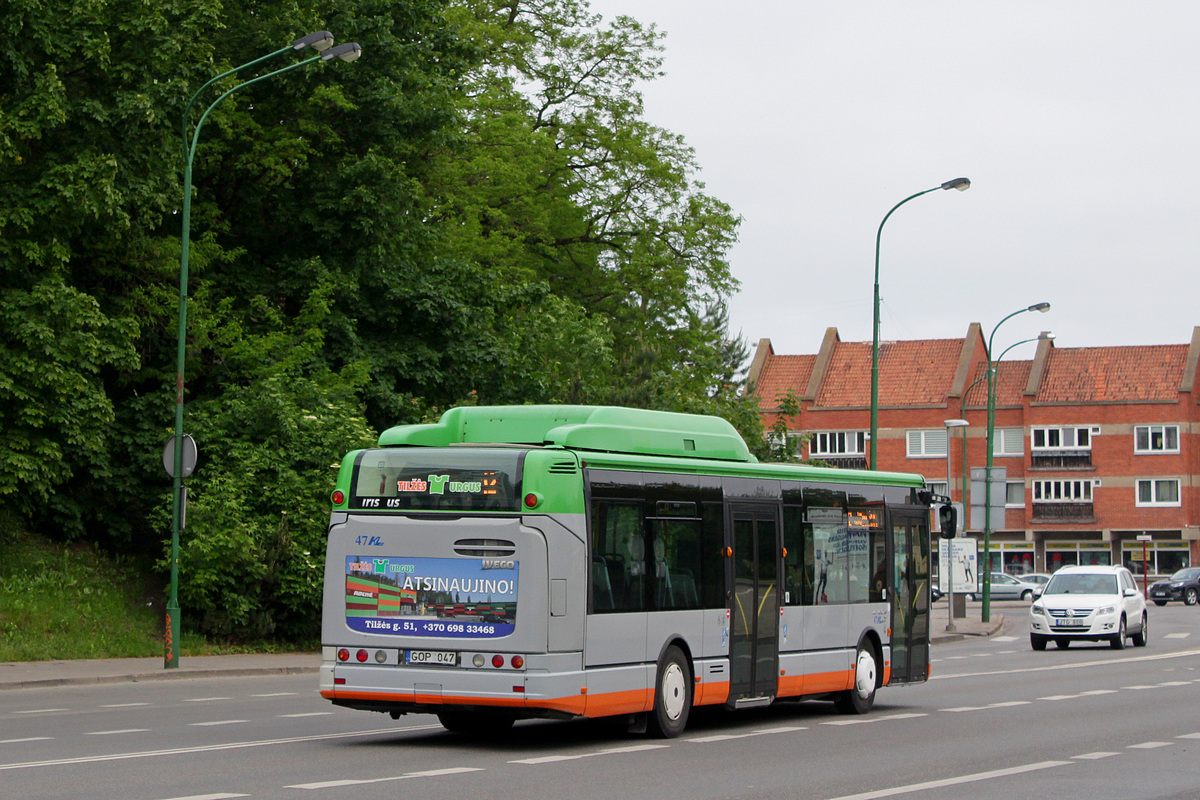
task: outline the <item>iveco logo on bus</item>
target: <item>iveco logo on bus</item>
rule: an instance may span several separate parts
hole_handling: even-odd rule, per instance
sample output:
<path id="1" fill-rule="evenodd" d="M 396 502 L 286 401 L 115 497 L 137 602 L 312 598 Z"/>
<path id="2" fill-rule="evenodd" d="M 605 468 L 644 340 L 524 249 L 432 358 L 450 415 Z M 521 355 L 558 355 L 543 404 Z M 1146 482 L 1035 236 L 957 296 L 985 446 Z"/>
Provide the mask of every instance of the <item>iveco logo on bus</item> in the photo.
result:
<path id="1" fill-rule="evenodd" d="M 498 569 L 505 569 L 510 570 L 515 569 L 515 561 L 511 560 L 487 559 L 482 559 L 481 569 L 485 570 Z"/>

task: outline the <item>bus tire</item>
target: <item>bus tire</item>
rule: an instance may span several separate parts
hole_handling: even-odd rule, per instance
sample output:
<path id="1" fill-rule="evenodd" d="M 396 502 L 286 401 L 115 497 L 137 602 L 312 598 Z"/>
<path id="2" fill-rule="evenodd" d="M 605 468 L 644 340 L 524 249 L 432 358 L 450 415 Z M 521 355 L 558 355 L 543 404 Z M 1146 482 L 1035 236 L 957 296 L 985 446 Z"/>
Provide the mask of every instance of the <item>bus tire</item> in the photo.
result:
<path id="1" fill-rule="evenodd" d="M 693 684 L 691 667 L 682 651 L 676 645 L 670 645 L 664 652 L 658 664 L 653 708 L 648 716 L 649 732 L 657 738 L 676 738 L 685 730 L 693 699 Z"/>
<path id="2" fill-rule="evenodd" d="M 854 680 L 852 688 L 838 695 L 835 701 L 835 706 L 840 712 L 848 714 L 865 714 L 873 707 L 878 681 L 878 668 L 875 650 L 869 642 L 863 641 L 858 646 L 855 659 Z"/>
<path id="3" fill-rule="evenodd" d="M 469 736 L 486 737 L 501 734 L 510 729 L 515 721 L 513 717 L 508 715 L 476 712 L 453 709 L 444 709 L 437 712 L 438 720 L 447 731 Z"/>

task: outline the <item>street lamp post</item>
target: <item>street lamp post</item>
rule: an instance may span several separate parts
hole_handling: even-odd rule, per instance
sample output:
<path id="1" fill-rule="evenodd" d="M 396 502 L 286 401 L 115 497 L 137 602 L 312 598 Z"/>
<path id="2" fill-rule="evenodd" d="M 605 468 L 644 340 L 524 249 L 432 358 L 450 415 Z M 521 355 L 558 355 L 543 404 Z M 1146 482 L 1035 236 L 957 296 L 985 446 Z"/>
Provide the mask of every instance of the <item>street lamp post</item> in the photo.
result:
<path id="1" fill-rule="evenodd" d="M 946 632 L 957 632 L 953 621 L 954 593 L 954 578 L 952 554 L 952 539 L 943 539 L 938 548 L 946 548 L 947 582 L 948 609 L 948 622 Z M 947 489 L 946 495 L 952 499 L 952 476 L 950 442 L 950 429 L 969 426 L 969 421 L 962 419 L 949 419 L 944 421 L 946 429 Z"/>
<path id="2" fill-rule="evenodd" d="M 984 487 L 984 553 L 982 561 L 982 599 L 981 622 L 990 622 L 990 584 L 991 562 L 990 546 L 991 524 L 991 479 L 994 455 L 995 401 L 995 379 L 996 365 L 1006 352 L 1015 345 L 1009 347 L 1002 353 L 1000 358 L 992 359 L 994 336 L 1001 325 L 1009 319 L 1022 313 L 1034 311 L 1045 313 L 1050 309 L 1050 303 L 1042 302 L 1014 312 L 1003 318 L 994 328 L 988 340 L 987 350 L 989 357 L 987 376 L 987 418 L 986 441 L 986 465 Z"/>
<path id="3" fill-rule="evenodd" d="M 182 126 L 185 158 L 183 197 L 177 345 L 175 422 L 173 440 L 173 517 L 170 568 L 170 593 L 166 608 L 166 622 L 164 644 L 165 668 L 178 668 L 178 632 L 181 628 L 178 589 L 179 542 L 184 520 L 184 436 L 183 431 L 185 350 L 190 242 L 190 220 L 192 185 L 192 167 L 202 126 L 214 108 L 234 92 L 287 71 L 334 58 L 353 62 L 361 53 L 361 47 L 355 43 L 347 43 L 333 47 L 333 37 L 328 31 L 320 31 L 296 40 L 290 45 L 228 71 L 208 81 L 189 101 L 185 109 Z M 188 126 L 191 109 L 201 93 L 215 82 L 289 51 L 309 48 L 319 51 L 318 55 L 240 83 L 222 94 L 207 108 L 196 123 L 189 143 Z"/>
<path id="4" fill-rule="evenodd" d="M 880 297 L 879 284 L 879 262 L 881 238 L 883 227 L 892 214 L 901 206 L 911 200 L 939 189 L 945 190 L 956 189 L 963 192 L 970 187 L 970 180 L 966 178 L 957 178 L 909 196 L 892 207 L 882 220 L 877 232 L 874 273 L 873 323 L 871 386 L 870 435 L 870 450 L 869 469 L 877 469 L 876 457 L 877 453 L 879 371 L 878 365 L 879 359 Z"/>

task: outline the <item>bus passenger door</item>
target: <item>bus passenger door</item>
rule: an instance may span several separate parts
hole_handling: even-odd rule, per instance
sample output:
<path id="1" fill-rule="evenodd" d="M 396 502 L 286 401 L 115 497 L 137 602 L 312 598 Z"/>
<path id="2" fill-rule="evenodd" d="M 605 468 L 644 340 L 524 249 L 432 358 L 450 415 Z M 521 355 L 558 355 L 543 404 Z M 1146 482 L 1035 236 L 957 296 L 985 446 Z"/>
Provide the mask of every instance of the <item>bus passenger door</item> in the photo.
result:
<path id="1" fill-rule="evenodd" d="M 729 704 L 736 708 L 769 704 L 777 693 L 780 554 L 778 508 L 774 505 L 750 504 L 734 504 L 730 506 L 733 550 L 730 647 L 731 677 Z"/>
<path id="2" fill-rule="evenodd" d="M 928 678 L 930 635 L 930 542 L 928 510 L 894 507 L 888 507 L 892 531 L 891 564 L 891 596 L 892 618 L 891 651 L 891 683 L 922 682 Z"/>

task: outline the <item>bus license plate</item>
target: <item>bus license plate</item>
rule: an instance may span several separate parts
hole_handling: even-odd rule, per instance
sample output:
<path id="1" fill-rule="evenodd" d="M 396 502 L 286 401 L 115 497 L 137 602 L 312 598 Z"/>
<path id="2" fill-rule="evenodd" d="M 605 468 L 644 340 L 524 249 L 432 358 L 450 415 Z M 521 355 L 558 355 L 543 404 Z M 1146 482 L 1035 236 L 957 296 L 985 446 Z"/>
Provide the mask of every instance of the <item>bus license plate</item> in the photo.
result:
<path id="1" fill-rule="evenodd" d="M 458 653 L 451 651 L 417 650 L 410 650 L 406 652 L 405 664 L 430 664 L 450 666 L 456 666 L 458 663 Z"/>

